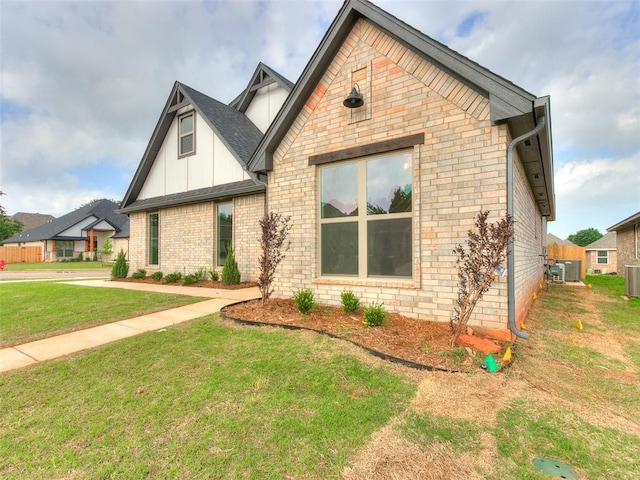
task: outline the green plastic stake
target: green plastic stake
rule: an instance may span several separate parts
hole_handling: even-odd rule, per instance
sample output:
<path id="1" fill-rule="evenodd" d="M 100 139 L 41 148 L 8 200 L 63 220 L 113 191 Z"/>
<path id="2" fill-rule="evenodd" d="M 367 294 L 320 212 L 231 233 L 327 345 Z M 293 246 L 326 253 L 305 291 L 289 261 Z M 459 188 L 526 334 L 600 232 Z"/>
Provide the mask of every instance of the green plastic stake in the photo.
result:
<path id="1" fill-rule="evenodd" d="M 484 365 L 486 366 L 487 370 L 489 373 L 493 373 L 497 371 L 498 370 L 498 366 L 495 361 L 492 355 L 488 354 L 484 359 Z"/>

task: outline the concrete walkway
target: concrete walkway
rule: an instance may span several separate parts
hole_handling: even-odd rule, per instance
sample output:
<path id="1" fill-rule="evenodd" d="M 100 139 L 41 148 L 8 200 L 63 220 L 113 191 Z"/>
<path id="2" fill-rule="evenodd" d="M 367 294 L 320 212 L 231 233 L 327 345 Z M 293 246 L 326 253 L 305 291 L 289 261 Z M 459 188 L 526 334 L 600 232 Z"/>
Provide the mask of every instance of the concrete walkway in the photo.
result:
<path id="1" fill-rule="evenodd" d="M 205 297 L 210 297 L 210 300 L 158 312 L 52 337 L 8 348 L 0 349 L 0 373 L 35 364 L 146 332 L 154 331 L 204 316 L 219 312 L 225 306 L 243 301 L 260 298 L 260 293 L 257 287 L 234 290 L 118 282 L 106 280 L 83 280 L 63 283 L 106 288 L 118 288 Z"/>

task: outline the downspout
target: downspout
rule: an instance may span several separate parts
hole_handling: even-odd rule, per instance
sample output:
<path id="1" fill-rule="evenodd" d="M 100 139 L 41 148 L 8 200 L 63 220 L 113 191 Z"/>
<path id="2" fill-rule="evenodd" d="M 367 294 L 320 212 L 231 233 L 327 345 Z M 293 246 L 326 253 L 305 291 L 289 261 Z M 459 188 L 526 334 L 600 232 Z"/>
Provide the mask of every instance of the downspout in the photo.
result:
<path id="1" fill-rule="evenodd" d="M 513 153 L 516 146 L 520 143 L 529 138 L 538 134 L 544 127 L 546 122 L 544 115 L 538 119 L 536 127 L 530 131 L 512 140 L 508 146 L 507 153 L 507 215 L 513 218 L 514 212 L 513 173 L 514 169 L 513 158 Z M 529 335 L 517 328 L 515 318 L 515 260 L 513 248 L 513 237 L 512 235 L 507 251 L 507 278 L 508 300 L 508 324 L 510 331 L 520 338 L 528 339 Z"/>

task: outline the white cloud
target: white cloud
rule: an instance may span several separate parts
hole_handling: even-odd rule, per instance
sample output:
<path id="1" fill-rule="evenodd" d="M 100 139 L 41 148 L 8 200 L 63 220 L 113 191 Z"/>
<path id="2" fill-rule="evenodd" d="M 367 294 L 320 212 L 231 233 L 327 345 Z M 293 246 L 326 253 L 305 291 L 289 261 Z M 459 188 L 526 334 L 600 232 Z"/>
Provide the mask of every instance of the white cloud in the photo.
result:
<path id="1" fill-rule="evenodd" d="M 0 135 L 0 189 L 9 194 L 0 200 L 10 213 L 15 210 L 62 214 L 95 197 L 121 198 L 137 166 L 174 81 L 178 80 L 222 101 L 231 101 L 245 86 L 260 60 L 295 82 L 344 1 L 316 1 L 94 1 L 90 2 L 1 0 L 0 5 L 0 104 L 3 108 Z M 550 95 L 555 149 L 557 221 L 549 229 L 563 236 L 593 225 L 608 226 L 640 209 L 633 187 L 640 184 L 640 82 L 639 2 L 632 1 L 598 2 L 401 1 L 381 0 L 374 2 L 407 23 L 536 95 Z M 94 167 L 105 172 L 110 164 L 116 171 L 97 189 L 85 176 Z"/>

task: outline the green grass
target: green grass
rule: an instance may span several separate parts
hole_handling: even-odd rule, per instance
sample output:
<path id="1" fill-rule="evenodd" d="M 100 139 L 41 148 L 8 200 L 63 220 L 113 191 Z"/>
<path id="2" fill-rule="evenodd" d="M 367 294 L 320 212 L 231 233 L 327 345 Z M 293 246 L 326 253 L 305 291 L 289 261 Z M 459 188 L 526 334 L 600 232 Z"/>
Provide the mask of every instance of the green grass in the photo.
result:
<path id="1" fill-rule="evenodd" d="M 111 264 L 107 262 L 81 261 L 83 262 L 52 262 L 30 263 L 19 263 L 7 264 L 3 267 L 5 271 L 26 271 L 47 270 L 51 270 L 55 271 L 62 270 L 68 271 L 73 270 L 87 270 L 96 269 L 111 270 Z"/>
<path id="2" fill-rule="evenodd" d="M 511 406 L 499 411 L 495 433 L 501 462 L 514 462 L 516 467 L 511 470 L 510 478 L 549 479 L 548 475 L 538 473 L 531 465 L 532 456 L 540 456 L 558 459 L 580 470 L 582 478 L 597 479 L 640 479 L 640 464 L 637 460 L 640 452 L 640 437 L 608 428 L 597 428 L 584 421 L 571 411 L 556 407 L 542 406 L 531 400 L 517 400 Z"/>
<path id="3" fill-rule="evenodd" d="M 89 327 L 205 300 L 204 298 L 109 288 L 88 287 L 52 282 L 21 282 L 0 284 L 0 293 L 2 297 L 2 313 L 0 317 L 0 348 L 19 344 L 81 328 Z"/>
<path id="4" fill-rule="evenodd" d="M 206 317 L 170 329 L 129 338 L 85 354 L 0 376 L 0 477 L 8 479 L 75 478 L 247 478 L 251 479 L 286 478 L 338 478 L 347 460 L 366 442 L 370 434 L 403 409 L 416 388 L 393 374 L 361 364 L 358 360 L 334 350 L 335 341 L 319 336 L 307 340 L 295 332 L 249 328 L 229 328 L 218 323 L 214 317 Z"/>

